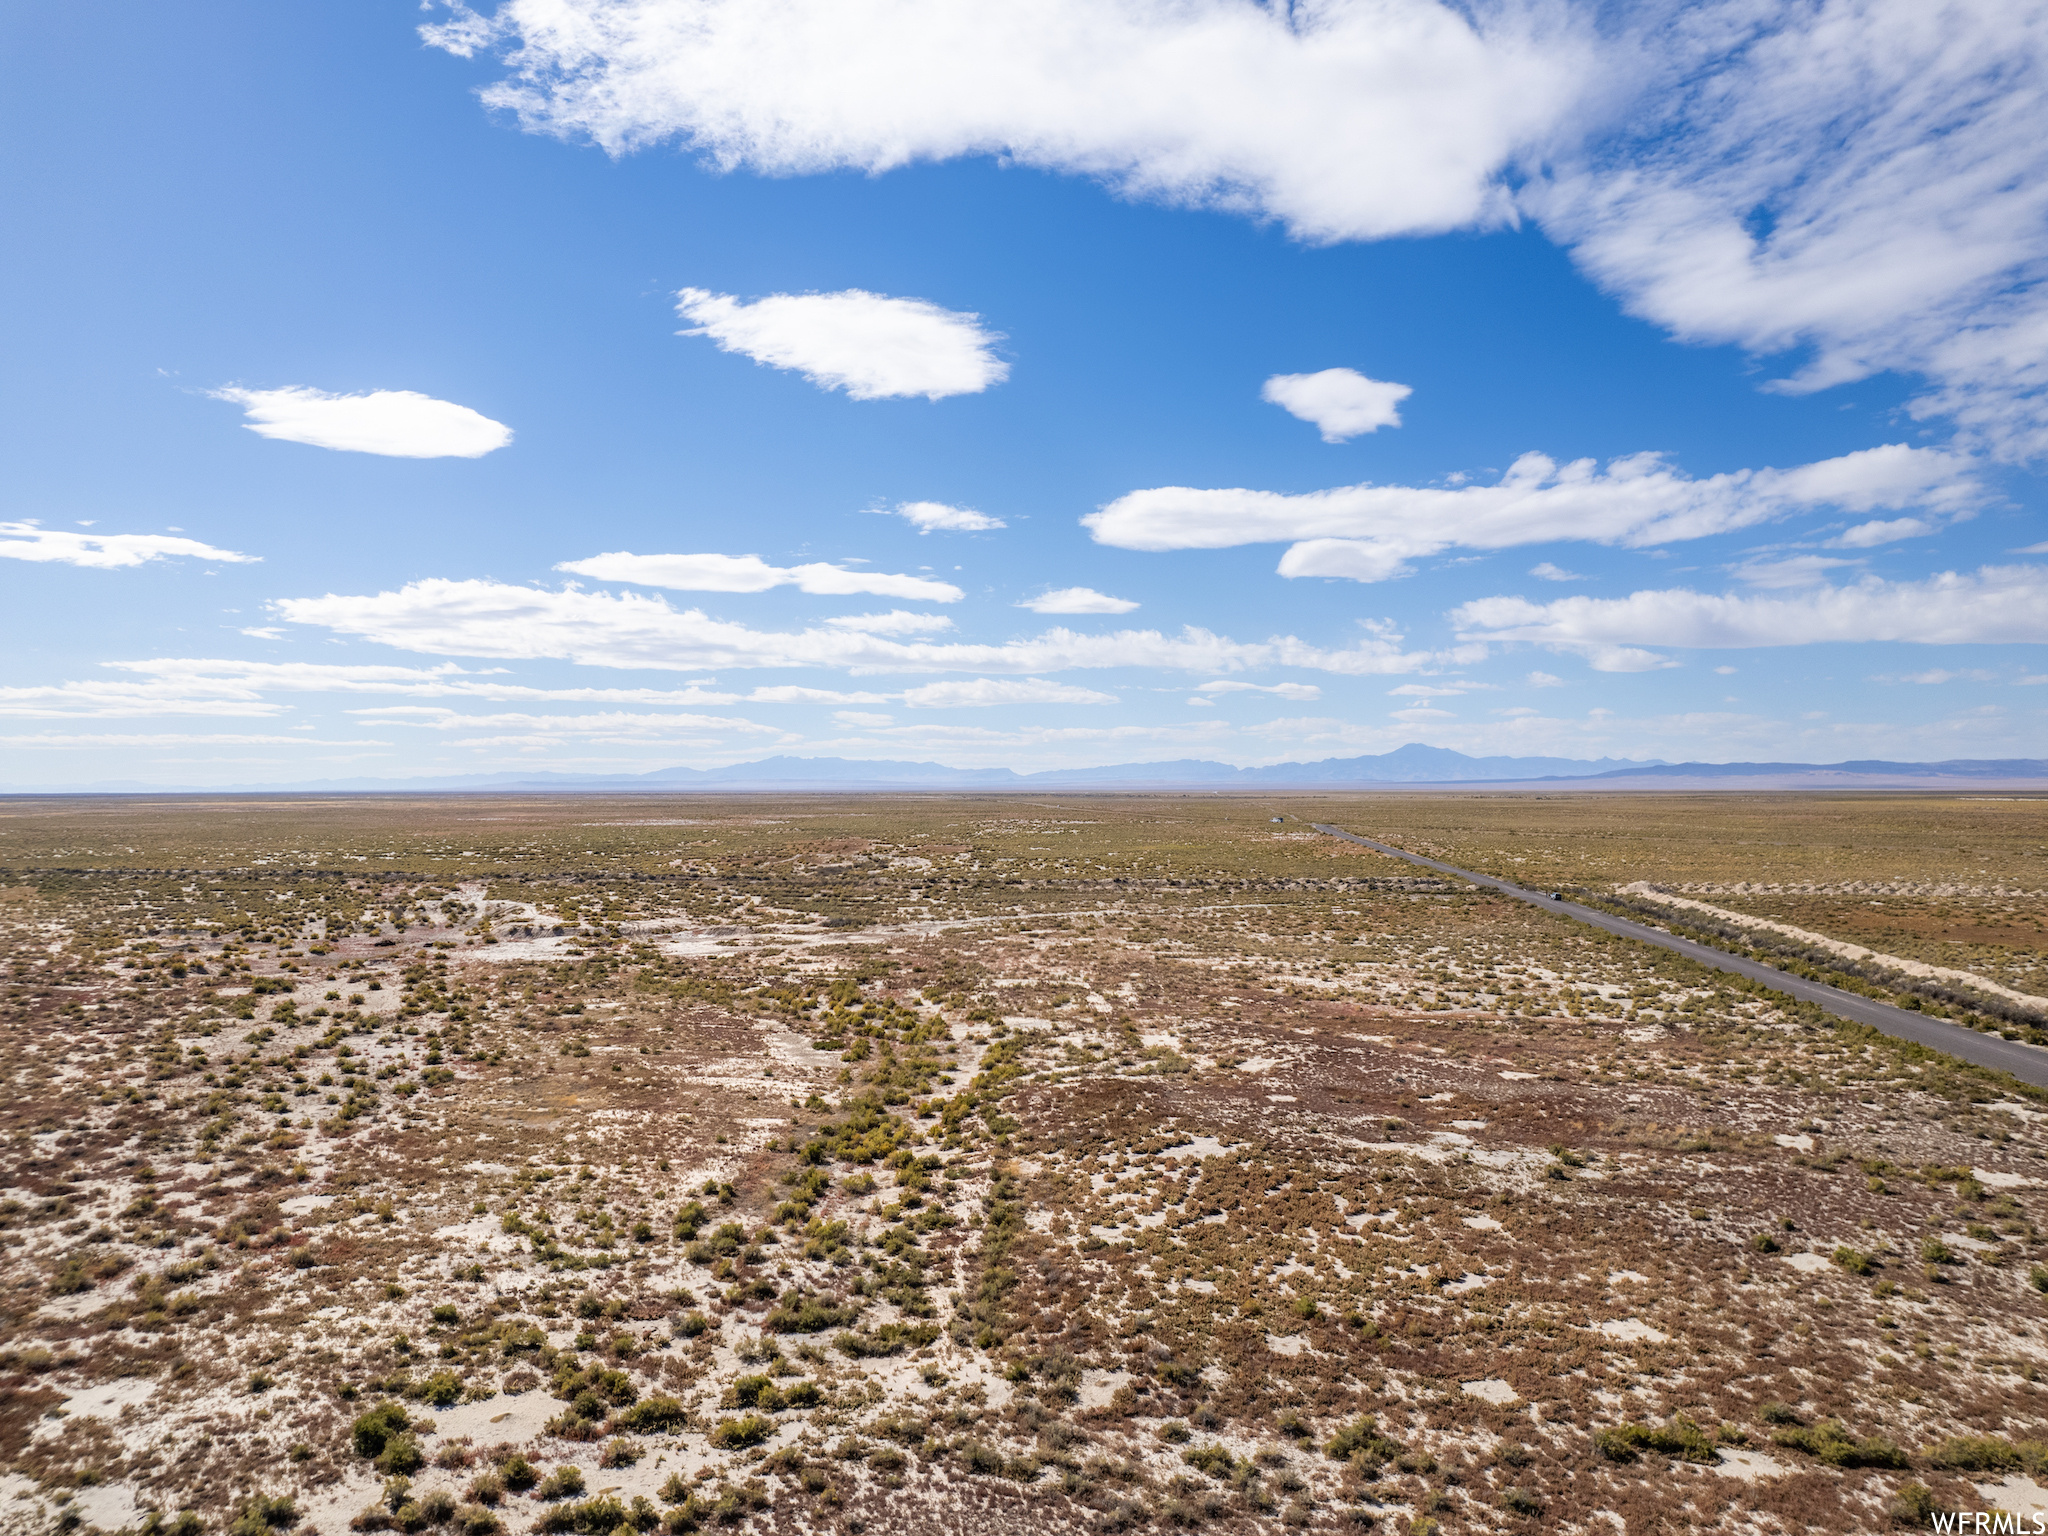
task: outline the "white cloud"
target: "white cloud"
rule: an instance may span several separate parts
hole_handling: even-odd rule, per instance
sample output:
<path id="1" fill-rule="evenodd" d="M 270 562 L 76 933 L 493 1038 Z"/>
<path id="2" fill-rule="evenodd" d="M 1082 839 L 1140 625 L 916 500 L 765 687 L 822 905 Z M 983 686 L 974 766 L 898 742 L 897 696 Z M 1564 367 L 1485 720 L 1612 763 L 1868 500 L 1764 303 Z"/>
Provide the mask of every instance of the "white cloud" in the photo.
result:
<path id="1" fill-rule="evenodd" d="M 1827 580 L 1831 571 L 1861 565 L 1859 561 L 1807 554 L 1784 557 L 1772 560 L 1754 559 L 1731 567 L 1731 573 L 1746 584 L 1767 589 L 1780 589 L 1810 586 Z"/>
<path id="2" fill-rule="evenodd" d="M 711 618 L 698 610 L 674 611 L 659 596 L 570 589 L 555 591 L 483 580 L 429 579 L 377 594 L 283 599 L 271 605 L 280 617 L 420 653 L 508 659 L 553 657 L 594 665 L 702 671 L 738 667 L 834 667 L 862 673 L 972 671 L 1024 674 L 1079 668 L 1142 666 L 1220 672 L 1262 667 L 1294 667 L 1360 676 L 1416 672 L 1465 655 L 1403 651 L 1399 635 L 1375 624 L 1350 648 L 1330 650 L 1287 636 L 1249 644 L 1189 626 L 1173 637 L 1154 630 L 1085 634 L 1059 628 L 1003 644 L 910 642 L 828 627 L 778 633 Z"/>
<path id="3" fill-rule="evenodd" d="M 2039 543 L 2021 548 L 2012 552 L 2022 554 L 2048 554 L 2048 541 Z"/>
<path id="4" fill-rule="evenodd" d="M 1622 599 L 1568 598 L 1540 606 L 1518 597 L 1493 597 L 1466 603 L 1451 614 L 1462 635 L 1473 640 L 1533 642 L 1588 654 L 1598 670 L 1637 670 L 1664 660 L 1631 647 L 1739 648 L 1826 643 L 1885 641 L 1936 644 L 2048 643 L 2048 570 L 2035 566 L 1984 567 L 1974 574 L 1945 573 L 1916 582 L 1888 582 L 1872 577 L 1845 587 L 1826 587 L 1787 597 L 1712 595 L 1681 589 L 1640 591 Z"/>
<path id="5" fill-rule="evenodd" d="M 2048 65 L 2048 15 L 1998 0 L 1820 0 L 1776 8 L 1737 0 L 1599 7 L 1592 0 L 1457 7 L 1434 0 L 1325 0 L 1309 9 L 1226 0 L 1161 6 L 1142 0 L 1000 0 L 965 12 L 940 0 L 508 0 L 488 19 L 461 5 L 426 37 L 461 54 L 502 47 L 511 76 L 483 94 L 533 130 L 592 140 L 614 153 L 680 140 L 717 167 L 780 174 L 887 168 L 980 154 L 1105 180 L 1126 193 L 1276 218 L 1313 243 L 1503 224 L 1520 204 L 1626 307 L 1687 340 L 1798 354 L 1805 363 L 1784 387 L 1804 390 L 1894 367 L 1931 380 L 1914 412 L 1953 415 L 1971 436 L 2017 454 L 2041 446 L 2048 369 L 2036 340 L 2048 317 L 2041 224 L 2048 207 L 2048 148 L 2037 128 Z"/>
<path id="6" fill-rule="evenodd" d="M 211 392 L 213 397 L 245 407 L 247 429 L 265 437 L 330 449 L 409 458 L 460 457 L 476 459 L 512 442 L 513 430 L 469 408 L 410 391 L 376 391 L 344 395 L 296 385 L 267 391 L 227 388 Z"/>
<path id="7" fill-rule="evenodd" d="M 1903 539 L 1922 536 L 1936 531 L 1936 525 L 1922 518 L 1909 517 L 1896 519 L 1869 521 L 1849 528 L 1831 542 L 1836 547 L 1857 549 L 1868 548 Z"/>
<path id="8" fill-rule="evenodd" d="M 893 723 L 894 717 L 888 714 L 842 710 L 834 713 L 832 717 L 835 723 L 844 727 L 863 729 L 871 729 L 889 726 Z"/>
<path id="9" fill-rule="evenodd" d="M 1378 581 L 1406 573 L 1406 561 L 1458 546 L 1483 550 L 1570 539 L 1635 547 L 1713 535 L 1824 506 L 1859 511 L 1911 505 L 1965 511 L 1984 494 L 1966 461 L 1938 450 L 1889 445 L 1789 469 L 1740 470 L 1695 480 L 1673 469 L 1656 453 L 1614 460 L 1603 469 L 1590 459 L 1561 465 L 1539 453 L 1524 454 L 1496 484 L 1431 487 L 1365 484 L 1305 494 L 1168 487 L 1132 492 L 1081 519 L 1098 543 L 1144 551 L 1221 548 L 1261 542 L 1296 541 L 1278 563 L 1279 574 Z"/>
<path id="10" fill-rule="evenodd" d="M 1320 699 L 1322 689 L 1315 685 L 1291 682 L 1263 685 L 1231 680 L 1213 680 L 1199 685 L 1201 692 L 1213 694 L 1248 692 L 1266 693 L 1293 701 L 1305 702 Z"/>
<path id="11" fill-rule="evenodd" d="M 902 703 L 914 708 L 941 708 L 1031 704 L 1112 704 L 1120 702 L 1115 696 L 1079 686 L 1058 683 L 1039 678 L 978 678 L 937 682 L 913 688 L 901 694 Z"/>
<path id="12" fill-rule="evenodd" d="M 558 564 L 556 569 L 593 578 L 683 590 L 754 594 L 788 584 L 810 595 L 872 595 L 947 602 L 960 600 L 965 592 L 953 584 L 916 576 L 854 571 L 825 563 L 810 563 L 786 568 L 774 566 L 753 555 L 691 554 L 638 555 L 627 552 L 613 552 Z"/>
<path id="13" fill-rule="evenodd" d="M 1895 676 L 1878 676 L 1870 680 L 1881 683 L 1902 683 L 1918 685 L 1942 685 L 1956 680 L 1975 681 L 1991 681 L 1995 674 L 1981 669 L 1952 670 L 1948 669 L 1928 669 L 1919 672 Z"/>
<path id="14" fill-rule="evenodd" d="M 1273 375 L 1262 386 L 1261 398 L 1318 427 L 1324 442 L 1336 444 L 1385 426 L 1400 426 L 1399 403 L 1413 393 L 1410 386 L 1372 380 L 1350 368 L 1333 368 L 1314 373 Z"/>
<path id="15" fill-rule="evenodd" d="M 115 534 L 100 536 L 43 529 L 34 520 L 0 522 L 0 557 L 46 563 L 61 563 L 100 569 L 131 567 L 159 559 L 179 557 L 235 563 L 254 563 L 261 558 L 221 549 L 187 538 L 161 535 Z"/>
<path id="16" fill-rule="evenodd" d="M 985 390 L 1007 378 L 1009 367 L 990 350 L 1003 337 L 978 325 L 977 314 L 949 311 L 923 300 L 895 298 L 853 289 L 832 293 L 776 294 L 751 302 L 695 288 L 679 291 L 678 313 L 697 324 L 681 334 L 709 336 L 720 348 L 774 367 L 796 371 L 824 390 L 843 389 L 854 400 L 923 396 L 931 400 Z"/>
<path id="17" fill-rule="evenodd" d="M 1545 580 L 1557 582 L 1572 582 L 1588 578 L 1558 566 L 1549 561 L 1543 561 L 1530 569 L 1529 574 Z"/>
<path id="18" fill-rule="evenodd" d="M 1390 712 L 1392 718 L 1411 723 L 1423 723 L 1457 718 L 1453 712 L 1430 706 L 1413 706 Z"/>
<path id="19" fill-rule="evenodd" d="M 876 634 L 932 633 L 950 629 L 954 622 L 946 615 L 918 613 L 899 609 L 884 613 L 839 616 L 825 620 L 826 625 L 833 628 Z"/>
<path id="20" fill-rule="evenodd" d="M 785 174 L 852 168 L 870 172 L 963 155 L 996 154 L 1021 163 L 1104 178 L 1131 194 L 1272 214 L 1312 240 L 1370 237 L 1504 221 L 1509 207 L 1495 174 L 1517 144 L 1547 133 L 1587 79 L 1585 29 L 1559 12 L 1496 10 L 1484 24 L 1429 0 L 1320 5 L 1312 15 L 1243 2 L 1163 7 L 1136 0 L 1042 0 L 961 9 L 936 0 L 743 0 L 712 6 L 677 0 L 507 0 L 489 21 L 458 5 L 453 23 L 426 29 L 428 40 L 461 53 L 503 45 L 514 77 L 484 92 L 487 103 L 516 112 L 530 129 L 592 140 L 615 153 L 678 139 L 721 167 Z"/>
<path id="21" fill-rule="evenodd" d="M 62 733 L 12 734 L 0 739 L 7 747 L 57 750 L 106 749 L 149 750 L 175 747 L 262 746 L 323 747 L 382 747 L 392 745 L 388 741 L 367 739 L 333 741 L 298 735 L 158 733 L 85 734 Z"/>
<path id="22" fill-rule="evenodd" d="M 1080 615 L 1085 614 L 1121 614 L 1138 609 L 1140 603 L 1107 595 L 1090 588 L 1078 586 L 1050 591 L 1020 602 L 1017 606 L 1042 614 Z"/>
<path id="23" fill-rule="evenodd" d="M 1539 670 L 1530 672 L 1525 680 L 1529 686 L 1543 688 L 1564 686 L 1564 680 L 1556 675 Z"/>
<path id="24" fill-rule="evenodd" d="M 521 745 L 572 738 L 622 743 L 662 740 L 678 736 L 694 739 L 725 734 L 776 735 L 779 730 L 741 718 L 680 713 L 613 711 L 568 715 L 526 713 L 467 714 L 447 708 L 423 706 L 381 706 L 350 711 L 372 725 L 411 727 L 446 733 L 491 732 L 487 741 L 461 743 L 467 745 Z"/>
<path id="25" fill-rule="evenodd" d="M 988 531 L 1007 527 L 1003 519 L 975 510 L 929 501 L 903 502 L 892 508 L 870 508 L 876 514 L 900 516 L 917 528 L 921 535 L 933 531 Z"/>
<path id="26" fill-rule="evenodd" d="M 1461 687 L 1445 687 L 1421 684 L 1405 684 L 1389 690 L 1389 697 L 1431 698 L 1462 696 L 1467 690 Z"/>

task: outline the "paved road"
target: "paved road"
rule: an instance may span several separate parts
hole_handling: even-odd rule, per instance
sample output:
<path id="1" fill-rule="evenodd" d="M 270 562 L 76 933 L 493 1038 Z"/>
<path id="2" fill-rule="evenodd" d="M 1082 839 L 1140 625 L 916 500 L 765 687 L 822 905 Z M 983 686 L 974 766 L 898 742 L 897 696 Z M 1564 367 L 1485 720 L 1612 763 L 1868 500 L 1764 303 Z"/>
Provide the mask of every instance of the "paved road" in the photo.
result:
<path id="1" fill-rule="evenodd" d="M 1623 937 L 1639 940 L 1683 955 L 1713 969 L 1742 976 L 1898 1038 L 1908 1040 L 1985 1067 L 2006 1071 L 2027 1083 L 2048 1087 L 2048 1051 L 1995 1035 L 1989 1035 L 1776 969 L 1768 964 L 1723 952 L 1628 919 L 1520 887 L 1507 881 L 1468 871 L 1323 824 L 1311 824 L 1316 831 L 1488 888 Z"/>

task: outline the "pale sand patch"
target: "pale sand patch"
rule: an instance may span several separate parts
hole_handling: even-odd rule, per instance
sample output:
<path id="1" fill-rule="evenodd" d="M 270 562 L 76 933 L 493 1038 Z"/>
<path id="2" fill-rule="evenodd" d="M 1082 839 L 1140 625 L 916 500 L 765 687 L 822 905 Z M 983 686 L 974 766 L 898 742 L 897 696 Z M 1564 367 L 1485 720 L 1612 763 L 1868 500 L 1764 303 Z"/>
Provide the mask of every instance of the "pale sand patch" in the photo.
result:
<path id="1" fill-rule="evenodd" d="M 1269 1102 L 1280 1103 L 1292 1103 L 1297 1102 L 1296 1096 L 1288 1094 L 1269 1094 L 1265 1096 Z"/>
<path id="2" fill-rule="evenodd" d="M 1482 1130 L 1488 1127 L 1489 1122 L 1485 1120 L 1455 1120 L 1450 1123 L 1457 1129 L 1464 1131 Z"/>
<path id="3" fill-rule="evenodd" d="M 1631 1269 L 1612 1270 L 1607 1277 L 1610 1286 L 1626 1282 L 1637 1283 L 1649 1283 L 1649 1277 L 1642 1273 Z"/>
<path id="4" fill-rule="evenodd" d="M 1537 1080 L 1539 1074 L 1514 1071 L 1501 1071 L 1498 1075 L 1501 1079 L 1511 1081 L 1526 1081 Z"/>
<path id="5" fill-rule="evenodd" d="M 2038 1511 L 2048 1512 L 2048 1490 L 2027 1475 L 2012 1474 L 1994 1483 L 1976 1485 L 1979 1493 L 1992 1508 L 2018 1514 L 2032 1514 Z"/>
<path id="6" fill-rule="evenodd" d="M 1634 1318 L 1622 1319 L 1609 1319 L 1597 1325 L 1597 1331 L 1610 1337 L 1625 1341 L 1667 1342 L 1669 1335 Z"/>
<path id="7" fill-rule="evenodd" d="M 1461 1383 L 1461 1390 L 1468 1395 L 1496 1405 L 1503 1405 L 1519 1401 L 1519 1397 L 1509 1383 L 1501 1379 L 1482 1379 Z"/>
<path id="8" fill-rule="evenodd" d="M 1768 1478 L 1786 1475 L 1791 1469 L 1762 1453 L 1738 1449 L 1723 1448 L 1720 1452 L 1720 1459 L 1712 1465 L 1712 1470 L 1721 1475 L 1745 1482 L 1753 1483 Z"/>
<path id="9" fill-rule="evenodd" d="M 1267 1072 L 1280 1063 L 1276 1059 L 1269 1057 L 1255 1057 L 1237 1063 L 1237 1070 L 1249 1074 L 1255 1074 Z"/>
<path id="10" fill-rule="evenodd" d="M 1461 1218 L 1462 1224 L 1474 1230 L 1489 1231 L 1498 1231 L 1505 1230 L 1504 1225 L 1495 1218 L 1482 1214 Z"/>
<path id="11" fill-rule="evenodd" d="M 1814 1144 L 1811 1136 L 1806 1134 L 1793 1135 L 1780 1133 L 1773 1136 L 1773 1140 L 1776 1145 L 1809 1153 L 1813 1150 Z"/>
<path id="12" fill-rule="evenodd" d="M 1268 1333 L 1265 1340 L 1268 1350 L 1279 1355 L 1294 1356 L 1301 1354 L 1306 1347 L 1305 1341 L 1298 1336 L 1279 1336 Z"/>
<path id="13" fill-rule="evenodd" d="M 1445 1294 L 1461 1294 L 1484 1288 L 1491 1283 L 1491 1277 L 1483 1274 L 1468 1273 L 1458 1280 L 1441 1287 Z"/>
<path id="14" fill-rule="evenodd" d="M 1972 1173 L 1981 1184 L 1993 1188 L 2012 1188 L 2033 1186 L 2038 1182 L 2018 1174 L 1973 1168 Z"/>
<path id="15" fill-rule="evenodd" d="M 1171 1159 L 1187 1158 L 1202 1159 L 1222 1155 L 1231 1149 L 1234 1144 L 1227 1145 L 1214 1136 L 1202 1136 L 1176 1147 L 1170 1148 L 1161 1154 L 1162 1158 Z"/>
<path id="16" fill-rule="evenodd" d="M 1822 1272 L 1830 1268 L 1830 1261 L 1822 1255 L 1810 1252 L 1789 1255 L 1784 1258 L 1783 1262 L 1796 1269 L 1808 1273 Z"/>
<path id="17" fill-rule="evenodd" d="M 481 1445 L 504 1440 L 520 1443 L 538 1436 L 546 1422 L 562 1411 L 563 1405 L 543 1390 L 537 1389 L 514 1396 L 500 1395 L 480 1402 L 463 1404 L 433 1413 L 439 1435 L 443 1440 L 469 1437 Z"/>

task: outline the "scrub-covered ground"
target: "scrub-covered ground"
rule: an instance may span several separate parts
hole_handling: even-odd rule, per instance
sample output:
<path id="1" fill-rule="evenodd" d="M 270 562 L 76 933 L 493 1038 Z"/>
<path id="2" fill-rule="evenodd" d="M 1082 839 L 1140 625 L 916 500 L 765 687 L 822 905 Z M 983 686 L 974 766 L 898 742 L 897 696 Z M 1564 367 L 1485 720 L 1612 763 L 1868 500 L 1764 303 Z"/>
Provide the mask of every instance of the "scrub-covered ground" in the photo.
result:
<path id="1" fill-rule="evenodd" d="M 1308 831 L 1322 820 L 1466 866 L 1599 896 L 1980 1027 L 2039 1036 L 2048 828 L 2040 802 L 1888 797 L 1072 796 L 10 799 L 0 821 L 0 1531 L 831 1531 L 1868 1531 L 2047 1498 L 2047 1094 L 1832 1020 L 1772 993 Z"/>

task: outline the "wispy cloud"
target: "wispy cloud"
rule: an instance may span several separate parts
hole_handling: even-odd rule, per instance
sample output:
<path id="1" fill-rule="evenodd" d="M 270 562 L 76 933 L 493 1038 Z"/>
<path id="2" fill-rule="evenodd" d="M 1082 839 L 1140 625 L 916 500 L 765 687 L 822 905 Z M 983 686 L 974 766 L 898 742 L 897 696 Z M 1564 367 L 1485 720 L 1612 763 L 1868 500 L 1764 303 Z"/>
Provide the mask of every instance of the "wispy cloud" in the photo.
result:
<path id="1" fill-rule="evenodd" d="M 1141 604 L 1109 595 L 1087 587 L 1076 586 L 1046 592 L 1021 601 L 1016 605 L 1037 613 L 1052 615 L 1119 614 L 1136 610 Z"/>
<path id="2" fill-rule="evenodd" d="M 858 571 L 820 562 L 779 568 L 753 555 L 737 557 L 713 553 L 639 555 L 628 552 L 613 552 L 558 564 L 555 569 L 592 578 L 674 589 L 747 594 L 790 585 L 810 595 L 868 595 L 947 602 L 960 601 L 965 592 L 949 583 L 923 577 Z"/>
<path id="3" fill-rule="evenodd" d="M 253 563 L 261 558 L 222 549 L 188 538 L 165 535 L 124 534 L 94 535 L 44 529 L 34 521 L 0 522 L 0 558 L 107 569 L 131 567 L 166 558 L 188 558 L 229 563 Z"/>
<path id="4" fill-rule="evenodd" d="M 1218 673 L 1276 665 L 1363 675 L 1414 672 L 1439 664 L 1436 654 L 1403 650 L 1399 636 L 1376 626 L 1350 647 L 1329 649 L 1290 636 L 1245 643 L 1192 627 L 1170 636 L 1155 630 L 1084 634 L 1060 628 L 1004 644 L 912 642 L 822 626 L 800 631 L 767 631 L 710 617 L 697 610 L 675 611 L 657 596 L 603 591 L 553 591 L 485 580 L 430 579 L 382 593 L 283 599 L 271 605 L 281 618 L 428 654 L 502 658 L 556 657 L 594 665 L 702 671 L 739 667 L 831 667 L 863 673 L 969 671 L 1029 674 L 1080 668 L 1145 666 Z"/>
<path id="5" fill-rule="evenodd" d="M 1462 635 L 1473 640 L 1533 642 L 1588 655 L 1597 669 L 1628 671 L 1663 665 L 1668 661 L 1636 647 L 1735 648 L 1880 641 L 1932 644 L 2048 643 L 2048 570 L 2035 566 L 1983 567 L 1974 574 L 1943 573 L 1921 581 L 1889 582 L 1871 577 L 1844 587 L 1822 587 L 1790 596 L 1712 595 L 1681 589 L 1639 591 L 1619 600 L 1575 597 L 1539 605 L 1518 597 L 1493 597 L 1465 603 L 1451 614 Z"/>
<path id="6" fill-rule="evenodd" d="M 857 289 L 831 293 L 775 294 L 750 302 L 695 287 L 678 293 L 678 313 L 696 324 L 682 335 L 710 337 L 720 348 L 777 368 L 796 371 L 824 390 L 843 390 L 855 400 L 922 396 L 931 400 L 983 391 L 1007 378 L 1009 366 L 992 351 L 1002 334 L 981 327 L 978 314 L 946 310 L 925 300 L 890 297 Z"/>
<path id="7" fill-rule="evenodd" d="M 247 429 L 268 438 L 330 449 L 406 458 L 481 457 L 512 442 L 512 429 L 469 408 L 411 391 L 376 391 L 339 395 L 303 385 L 264 390 L 233 387 L 212 391 L 213 397 L 243 406 Z"/>
<path id="8" fill-rule="evenodd" d="M 1158 488 L 1131 492 L 1081 519 L 1099 544 L 1144 551 L 1222 548 L 1262 542 L 1295 541 L 1278 562 L 1280 575 L 1376 581 L 1407 573 L 1409 560 L 1455 547 L 1495 549 L 1540 542 L 1579 540 L 1636 547 L 1708 536 L 1823 507 L 1854 511 L 1915 506 L 1965 511 L 1985 494 L 1968 461 L 1938 450 L 1891 444 L 1789 469 L 1742 470 L 1695 480 L 1672 467 L 1658 454 L 1641 454 L 1600 466 L 1590 459 L 1561 465 L 1539 453 L 1524 454 L 1495 485 L 1413 486 L 1365 484 L 1303 494 L 1237 489 Z"/>
<path id="9" fill-rule="evenodd" d="M 902 502 L 893 507 L 868 509 L 875 514 L 899 516 L 912 524 L 922 534 L 938 531 L 971 532 L 1001 529 L 1007 526 L 1003 519 L 976 510 L 930 501 Z"/>
<path id="10" fill-rule="evenodd" d="M 1102 705 L 1120 702 L 1115 696 L 1083 687 L 1036 678 L 979 678 L 942 681 L 909 689 L 900 696 L 905 705 L 915 708 L 981 707 L 1024 704 Z"/>

